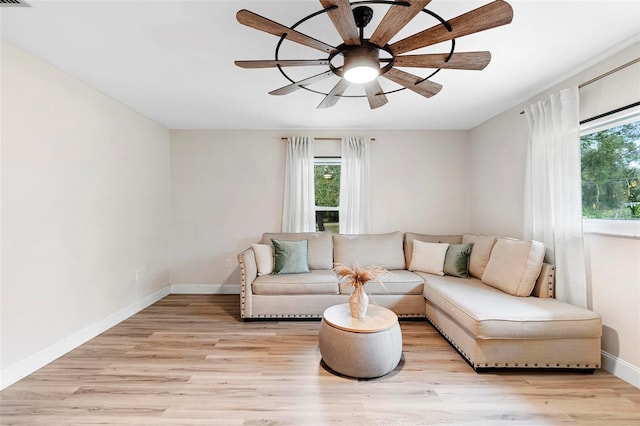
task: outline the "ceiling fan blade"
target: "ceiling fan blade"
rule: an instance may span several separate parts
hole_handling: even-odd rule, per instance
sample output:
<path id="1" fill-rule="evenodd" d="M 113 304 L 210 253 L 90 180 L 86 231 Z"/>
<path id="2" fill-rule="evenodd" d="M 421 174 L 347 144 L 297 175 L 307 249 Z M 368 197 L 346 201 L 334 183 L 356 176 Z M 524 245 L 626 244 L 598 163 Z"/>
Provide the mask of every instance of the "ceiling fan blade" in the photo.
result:
<path id="1" fill-rule="evenodd" d="M 360 40 L 359 33 L 350 4 L 349 0 L 320 0 L 320 2 L 324 8 L 335 6 L 339 8 L 326 12 L 346 45 L 360 45 Z"/>
<path id="2" fill-rule="evenodd" d="M 332 52 L 335 48 L 323 42 L 306 35 L 283 25 L 256 14 L 245 9 L 237 12 L 236 16 L 238 21 L 242 24 L 258 30 L 263 31 L 281 37 L 286 34 L 286 39 L 328 53 Z"/>
<path id="3" fill-rule="evenodd" d="M 342 77 L 338 82 L 327 95 L 323 100 L 317 107 L 317 109 L 323 109 L 331 107 L 335 105 L 340 98 L 340 97 L 345 91 L 349 84 L 349 82 Z"/>
<path id="4" fill-rule="evenodd" d="M 393 68 L 382 75 L 392 81 L 427 98 L 434 96 L 442 89 L 442 85 L 428 80 L 420 82 L 422 78 L 395 68 Z"/>
<path id="5" fill-rule="evenodd" d="M 330 70 L 313 76 L 274 90 L 268 93 L 274 95 L 283 95 L 291 93 L 303 87 L 322 80 L 327 78 L 335 74 Z"/>
<path id="6" fill-rule="evenodd" d="M 371 109 L 375 109 L 385 105 L 388 101 L 387 97 L 383 94 L 383 90 L 379 83 L 377 79 L 376 79 L 364 85 L 365 92 Z"/>
<path id="7" fill-rule="evenodd" d="M 327 65 L 328 65 L 329 61 L 325 59 L 320 60 L 261 60 L 239 61 L 235 61 L 235 64 L 240 67 L 245 68 L 251 69 L 256 68 L 270 68 L 278 66 L 284 67 L 299 66 Z"/>
<path id="8" fill-rule="evenodd" d="M 449 54 L 404 55 L 395 57 L 395 66 L 406 67 L 437 68 L 472 70 L 482 70 L 488 65 L 491 59 L 491 54 L 487 51 L 482 51 L 478 52 L 471 52 L 453 53 L 448 61 L 444 62 L 449 56 Z"/>
<path id="9" fill-rule="evenodd" d="M 452 28 L 451 33 L 446 29 L 444 25 L 440 24 L 425 30 L 392 44 L 390 47 L 394 54 L 397 55 L 431 45 L 507 24 L 511 22 L 513 17 L 513 11 L 511 6 L 506 2 L 502 0 L 497 0 L 486 5 L 454 18 L 448 21 Z"/>
<path id="10" fill-rule="evenodd" d="M 374 32 L 370 39 L 371 42 L 379 46 L 385 46 L 389 41 L 395 35 L 428 4 L 432 0 L 409 0 L 410 6 L 391 6 Z"/>

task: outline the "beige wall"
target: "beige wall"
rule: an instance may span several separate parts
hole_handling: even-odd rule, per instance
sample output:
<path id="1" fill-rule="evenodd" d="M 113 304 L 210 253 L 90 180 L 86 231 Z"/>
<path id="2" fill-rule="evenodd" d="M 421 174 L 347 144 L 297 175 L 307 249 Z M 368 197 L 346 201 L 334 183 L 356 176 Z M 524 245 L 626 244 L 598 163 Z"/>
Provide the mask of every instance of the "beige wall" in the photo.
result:
<path id="1" fill-rule="evenodd" d="M 280 139 L 281 133 L 274 131 L 175 131 L 171 132 L 171 152 L 172 162 L 171 187 L 172 217 L 170 247 L 172 284 L 240 284 L 240 278 L 236 257 L 237 253 L 246 248 L 264 232 L 280 229 L 280 211 L 282 203 L 282 181 L 284 174 L 284 144 Z M 226 266 L 226 259 L 231 259 L 232 268 Z"/>
<path id="2" fill-rule="evenodd" d="M 1 187 L 2 216 L 1 229 L 1 371 L 5 380 L 14 375 L 16 365 L 32 359 L 33 363 L 20 368 L 21 372 L 52 355 L 42 353 L 54 346 L 61 348 L 70 336 L 89 332 L 115 313 L 168 286 L 169 172 L 169 131 L 13 45 L 3 40 L 1 55 L 2 128 Z M 142 274 L 136 281 L 137 270 Z"/>
<path id="3" fill-rule="evenodd" d="M 526 106 L 572 84 L 578 85 L 640 56 L 640 43 L 636 43 L 593 65 L 525 102 L 489 120 L 471 131 L 470 152 L 470 228 L 472 232 L 505 234 L 519 237 L 523 236 L 523 188 L 528 128 L 527 119 L 519 113 Z M 639 306 L 640 280 L 638 274 L 638 265 L 640 261 L 640 241 L 617 237 L 587 236 L 588 248 L 587 257 L 588 293 L 592 295 L 589 306 L 603 316 L 603 350 L 630 365 L 628 369 L 635 378 L 635 383 L 640 383 L 640 359 Z M 603 93 L 612 98 L 618 98 L 622 104 L 627 104 L 629 92 L 640 93 L 639 74 L 625 72 L 617 76 L 618 82 L 614 84 L 603 79 L 597 88 L 591 86 L 587 92 L 581 92 L 581 105 L 587 101 L 591 112 L 605 83 L 609 89 Z M 624 299 L 624 295 L 635 298 L 635 302 L 618 303 Z"/>
<path id="4" fill-rule="evenodd" d="M 322 137 L 359 134 L 363 132 L 342 130 L 302 131 L 281 130 L 277 131 L 207 131 L 175 130 L 171 132 L 172 184 L 171 284 L 239 284 L 240 280 L 236 257 L 237 253 L 260 239 L 262 232 L 280 231 L 284 172 L 285 143 L 280 137 L 295 134 Z M 466 232 L 468 224 L 467 192 L 468 132 L 456 131 L 368 131 L 363 135 L 377 138 L 372 147 L 373 232 L 405 231 L 439 233 Z M 332 142 L 318 141 L 318 150 L 327 151 Z M 225 267 L 227 258 L 232 260 L 232 268 Z"/>
<path id="5" fill-rule="evenodd" d="M 470 180 L 469 187 L 470 227 L 472 232 L 507 236 L 517 238 L 523 238 L 523 212 L 524 164 L 526 144 L 528 133 L 526 118 L 520 116 L 517 109 L 513 109 L 471 131 L 469 176 Z"/>
<path id="6" fill-rule="evenodd" d="M 591 288 L 591 302 L 594 311 L 598 312 L 603 318 L 603 348 L 606 352 L 640 368 L 640 239 L 634 238 L 624 238 L 598 234 L 585 234 L 585 250 L 588 266 L 587 280 Z"/>

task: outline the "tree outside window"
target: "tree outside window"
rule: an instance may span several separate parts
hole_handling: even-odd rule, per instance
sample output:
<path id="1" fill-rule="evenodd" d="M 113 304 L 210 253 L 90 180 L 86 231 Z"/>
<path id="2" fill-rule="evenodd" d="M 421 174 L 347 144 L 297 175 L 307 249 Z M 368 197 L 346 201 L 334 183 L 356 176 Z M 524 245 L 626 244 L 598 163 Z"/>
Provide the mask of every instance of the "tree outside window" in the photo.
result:
<path id="1" fill-rule="evenodd" d="M 328 231 L 335 233 L 339 233 L 339 210 L 340 188 L 340 158 L 315 158 L 314 168 L 316 231 Z"/>
<path id="2" fill-rule="evenodd" d="M 588 218 L 611 219 L 640 219 L 640 121 L 636 120 L 630 123 L 609 128 L 581 136 L 582 197 L 583 217 Z"/>

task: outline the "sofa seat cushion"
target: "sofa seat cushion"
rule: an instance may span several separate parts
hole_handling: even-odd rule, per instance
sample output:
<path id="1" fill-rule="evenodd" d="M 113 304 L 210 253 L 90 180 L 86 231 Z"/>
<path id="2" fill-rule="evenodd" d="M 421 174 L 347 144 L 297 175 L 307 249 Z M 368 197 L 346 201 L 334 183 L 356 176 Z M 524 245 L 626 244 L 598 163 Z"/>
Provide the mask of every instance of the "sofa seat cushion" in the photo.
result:
<path id="1" fill-rule="evenodd" d="M 368 282 L 365 286 L 365 291 L 371 295 L 409 295 L 407 294 L 418 295 L 423 294 L 423 288 L 424 282 L 423 278 L 407 270 L 392 270 L 385 274 L 378 275 L 378 279 L 384 284 L 384 287 L 377 282 L 373 281 Z M 351 294 L 353 290 L 352 286 L 341 285 L 341 294 Z"/>
<path id="2" fill-rule="evenodd" d="M 253 293 L 259 295 L 282 295 L 305 294 L 338 294 L 338 278 L 332 269 L 327 270 L 312 270 L 308 273 L 277 275 L 266 275 L 258 276 L 254 281 L 252 285 Z"/>
<path id="3" fill-rule="evenodd" d="M 599 315 L 589 310 L 571 305 L 551 298 L 521 297 L 510 295 L 487 285 L 476 279 L 466 279 L 448 276 L 443 277 L 419 273 L 425 280 L 424 297 L 444 312 L 478 339 L 540 339 L 585 338 L 600 337 L 602 330 L 601 319 Z"/>

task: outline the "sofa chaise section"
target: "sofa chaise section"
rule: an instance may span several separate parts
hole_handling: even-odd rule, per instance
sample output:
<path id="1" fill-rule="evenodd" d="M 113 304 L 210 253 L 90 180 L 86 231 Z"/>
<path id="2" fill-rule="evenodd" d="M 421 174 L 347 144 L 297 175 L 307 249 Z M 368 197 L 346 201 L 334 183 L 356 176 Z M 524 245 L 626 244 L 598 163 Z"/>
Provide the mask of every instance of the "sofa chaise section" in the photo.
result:
<path id="1" fill-rule="evenodd" d="M 453 236 L 442 237 L 407 234 L 407 238 L 440 242 L 447 238 L 452 244 L 475 239 L 483 249 L 476 255 L 474 269 L 476 277 L 463 278 L 415 272 L 424 279 L 425 312 L 428 320 L 476 370 L 503 368 L 548 368 L 579 369 L 591 372 L 600 366 L 600 353 L 602 325 L 600 316 L 590 310 L 565 303 L 554 299 L 554 266 L 543 263 L 540 254 L 541 247 L 519 240 L 482 236 L 468 236 L 458 239 Z M 532 288 L 524 289 L 521 282 L 528 273 Z M 516 281 L 511 287 L 506 283 Z"/>

